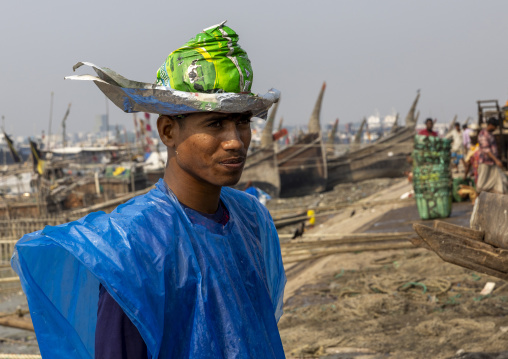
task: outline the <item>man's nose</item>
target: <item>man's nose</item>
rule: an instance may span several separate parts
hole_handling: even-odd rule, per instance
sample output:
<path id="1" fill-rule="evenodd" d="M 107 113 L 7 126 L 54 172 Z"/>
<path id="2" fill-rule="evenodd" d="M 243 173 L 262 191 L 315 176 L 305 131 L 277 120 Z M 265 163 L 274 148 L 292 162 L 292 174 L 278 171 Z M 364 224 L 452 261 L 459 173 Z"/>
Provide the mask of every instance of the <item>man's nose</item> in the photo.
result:
<path id="1" fill-rule="evenodd" d="M 240 133 L 234 121 L 228 121 L 227 125 L 224 126 L 224 131 L 223 135 L 222 146 L 224 150 L 239 150 L 243 148 L 244 144 L 241 138 Z"/>

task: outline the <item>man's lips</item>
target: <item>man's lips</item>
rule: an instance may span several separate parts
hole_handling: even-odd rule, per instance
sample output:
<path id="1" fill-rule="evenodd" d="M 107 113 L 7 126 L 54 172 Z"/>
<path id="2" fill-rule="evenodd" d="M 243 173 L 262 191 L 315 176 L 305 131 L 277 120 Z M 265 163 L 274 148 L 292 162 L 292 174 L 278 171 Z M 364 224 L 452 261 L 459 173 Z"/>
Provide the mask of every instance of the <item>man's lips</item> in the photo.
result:
<path id="1" fill-rule="evenodd" d="M 234 169 L 240 168 L 244 165 L 245 161 L 245 157 L 241 156 L 236 156 L 238 157 L 231 157 L 221 160 L 219 163 L 224 166 L 229 168 Z"/>

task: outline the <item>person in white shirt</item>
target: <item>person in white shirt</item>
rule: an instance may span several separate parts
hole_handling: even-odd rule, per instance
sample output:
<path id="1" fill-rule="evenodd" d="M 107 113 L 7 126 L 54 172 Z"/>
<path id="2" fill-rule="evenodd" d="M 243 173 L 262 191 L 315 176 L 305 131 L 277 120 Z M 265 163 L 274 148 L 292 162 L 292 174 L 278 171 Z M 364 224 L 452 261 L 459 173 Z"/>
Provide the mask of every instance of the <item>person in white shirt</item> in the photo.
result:
<path id="1" fill-rule="evenodd" d="M 454 129 L 447 134 L 444 138 L 451 138 L 452 142 L 451 151 L 452 163 L 455 169 L 459 169 L 458 168 L 459 161 L 461 161 L 465 169 L 466 166 L 464 160 L 464 154 L 463 135 L 461 129 L 460 123 L 456 122 L 454 125 Z"/>

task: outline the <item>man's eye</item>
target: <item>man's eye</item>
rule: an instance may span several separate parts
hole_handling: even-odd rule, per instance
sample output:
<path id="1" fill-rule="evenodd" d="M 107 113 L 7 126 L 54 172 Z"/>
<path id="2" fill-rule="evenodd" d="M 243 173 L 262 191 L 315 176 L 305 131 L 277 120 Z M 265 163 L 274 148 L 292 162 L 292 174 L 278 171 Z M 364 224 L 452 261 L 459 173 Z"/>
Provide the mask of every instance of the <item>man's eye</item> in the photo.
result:
<path id="1" fill-rule="evenodd" d="M 209 122 L 208 127 L 219 128 L 222 126 L 222 121 L 214 121 L 210 123 Z"/>
<path id="2" fill-rule="evenodd" d="M 244 117 L 246 118 L 241 118 L 236 122 L 241 125 L 250 124 L 252 121 L 253 120 L 249 117 Z"/>

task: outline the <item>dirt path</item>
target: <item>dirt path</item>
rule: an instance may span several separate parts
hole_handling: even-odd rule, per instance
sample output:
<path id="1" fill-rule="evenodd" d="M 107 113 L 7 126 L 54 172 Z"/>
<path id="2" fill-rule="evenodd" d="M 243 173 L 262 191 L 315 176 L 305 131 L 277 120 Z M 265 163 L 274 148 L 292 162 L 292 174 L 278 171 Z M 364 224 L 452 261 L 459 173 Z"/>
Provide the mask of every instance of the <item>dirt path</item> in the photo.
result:
<path id="1" fill-rule="evenodd" d="M 411 190 L 411 185 L 405 180 L 400 180 L 392 186 L 375 194 L 361 200 L 358 203 L 387 200 L 393 200 L 393 203 L 372 207 L 356 208 L 352 216 L 353 210 L 345 210 L 341 213 L 329 219 L 318 225 L 313 229 L 306 231 L 306 235 L 333 234 L 343 235 L 354 232 L 379 218 L 389 211 L 394 209 L 403 207 L 409 204 L 405 201 L 400 201 L 401 195 Z M 334 263 L 340 262 L 354 270 L 358 264 L 354 256 L 346 255 L 332 255 L 307 263 L 301 263 L 298 271 L 291 270 L 294 265 L 286 266 L 288 280 L 285 290 L 285 300 L 293 296 L 298 288 L 320 277 L 336 270 Z"/>

